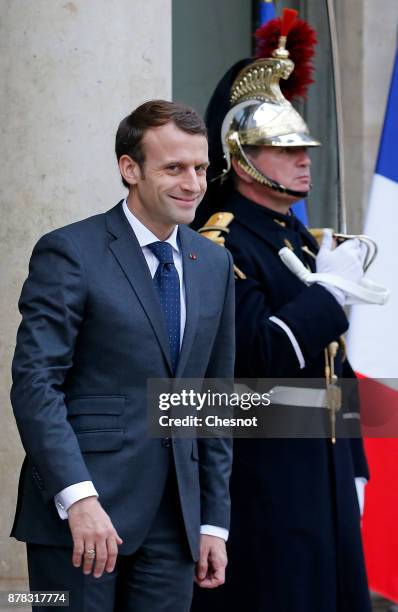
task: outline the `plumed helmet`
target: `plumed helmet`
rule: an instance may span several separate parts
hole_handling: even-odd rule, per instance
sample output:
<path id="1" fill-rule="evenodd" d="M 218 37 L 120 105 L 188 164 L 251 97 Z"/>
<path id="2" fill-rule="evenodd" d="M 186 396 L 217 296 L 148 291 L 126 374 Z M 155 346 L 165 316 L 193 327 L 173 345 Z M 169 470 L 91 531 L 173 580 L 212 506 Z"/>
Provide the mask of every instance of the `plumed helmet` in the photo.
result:
<path id="1" fill-rule="evenodd" d="M 302 198 L 307 194 L 303 192 L 293 192 L 266 176 L 256 168 L 245 152 L 244 146 L 295 147 L 315 147 L 321 144 L 310 135 L 306 123 L 287 98 L 305 94 L 306 87 L 311 81 L 312 66 L 309 62 L 313 54 L 313 47 L 316 41 L 315 33 L 303 20 L 296 20 L 296 11 L 285 8 L 282 19 L 276 19 L 257 31 L 257 38 L 262 42 L 266 39 L 266 43 L 257 45 L 261 53 L 268 52 L 271 57 L 262 57 L 247 64 L 239 71 L 231 86 L 229 99 L 230 107 L 223 120 L 221 128 L 221 140 L 226 166 L 223 172 L 224 177 L 231 169 L 231 157 L 235 158 L 240 166 L 257 181 L 281 192 L 285 192 Z M 280 80 L 288 80 L 296 67 L 286 47 L 287 36 L 292 28 L 305 40 L 305 45 L 301 44 L 301 51 L 308 69 L 302 69 L 294 88 L 289 88 L 285 96 L 281 91 Z"/>

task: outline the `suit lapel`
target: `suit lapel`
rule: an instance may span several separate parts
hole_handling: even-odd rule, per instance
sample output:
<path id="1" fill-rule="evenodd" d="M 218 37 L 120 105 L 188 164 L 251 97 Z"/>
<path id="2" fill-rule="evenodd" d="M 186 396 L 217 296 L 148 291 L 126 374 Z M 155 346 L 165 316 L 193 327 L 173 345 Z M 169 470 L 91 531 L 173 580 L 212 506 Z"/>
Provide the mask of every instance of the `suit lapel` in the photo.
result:
<path id="1" fill-rule="evenodd" d="M 125 217 L 121 203 L 107 213 L 106 220 L 108 231 L 115 236 L 115 240 L 110 243 L 110 248 L 130 283 L 148 317 L 150 323 L 159 343 L 169 367 L 171 371 L 171 361 L 168 336 L 158 296 L 144 256 L 133 230 Z"/>
<path id="2" fill-rule="evenodd" d="M 189 230 L 183 226 L 179 226 L 179 236 L 181 248 L 185 288 L 186 308 L 186 318 L 185 329 L 178 363 L 176 373 L 176 377 L 181 377 L 183 373 L 190 354 L 193 342 L 197 328 L 199 311 L 199 301 L 200 297 L 199 290 L 200 283 L 199 274 L 200 267 L 196 259 L 191 257 L 191 240 L 189 234 Z"/>

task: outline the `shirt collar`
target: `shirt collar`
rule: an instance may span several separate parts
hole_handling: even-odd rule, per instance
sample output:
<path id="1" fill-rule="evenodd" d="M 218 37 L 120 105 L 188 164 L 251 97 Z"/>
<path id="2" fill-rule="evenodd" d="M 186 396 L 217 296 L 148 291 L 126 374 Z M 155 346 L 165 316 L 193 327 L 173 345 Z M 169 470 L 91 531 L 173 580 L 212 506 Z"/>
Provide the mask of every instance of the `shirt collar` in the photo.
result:
<path id="1" fill-rule="evenodd" d="M 131 211 L 128 207 L 127 202 L 127 197 L 123 202 L 123 210 L 130 224 L 133 229 L 140 246 L 142 248 L 154 242 L 158 242 L 159 238 L 154 235 Z M 178 225 L 176 225 L 172 233 L 165 241 L 170 244 L 175 251 L 179 254 L 178 240 L 177 242 L 178 229 Z"/>

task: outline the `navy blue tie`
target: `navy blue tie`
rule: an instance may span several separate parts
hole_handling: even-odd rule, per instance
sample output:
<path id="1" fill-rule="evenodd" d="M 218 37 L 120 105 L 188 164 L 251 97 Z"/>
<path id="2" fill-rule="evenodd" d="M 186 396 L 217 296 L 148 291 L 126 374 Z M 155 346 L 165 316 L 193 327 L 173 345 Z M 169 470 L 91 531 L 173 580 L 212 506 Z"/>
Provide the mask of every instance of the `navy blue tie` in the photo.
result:
<path id="1" fill-rule="evenodd" d="M 158 292 L 165 319 L 169 340 L 170 349 L 173 372 L 175 372 L 179 356 L 180 346 L 180 283 L 178 273 L 174 265 L 172 247 L 169 243 L 160 241 L 148 245 L 148 247 L 155 255 L 159 261 L 159 264 L 153 279 L 156 288 Z"/>

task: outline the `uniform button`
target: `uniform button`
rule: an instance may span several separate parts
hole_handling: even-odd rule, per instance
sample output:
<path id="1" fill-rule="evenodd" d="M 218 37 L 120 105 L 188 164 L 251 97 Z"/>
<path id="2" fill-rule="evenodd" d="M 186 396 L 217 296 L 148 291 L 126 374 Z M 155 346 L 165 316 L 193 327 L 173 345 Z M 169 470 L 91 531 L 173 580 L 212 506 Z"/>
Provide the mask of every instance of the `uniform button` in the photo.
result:
<path id="1" fill-rule="evenodd" d="M 169 448 L 171 445 L 171 438 L 167 437 L 165 438 L 163 438 L 162 443 L 163 446 L 167 448 Z"/>

